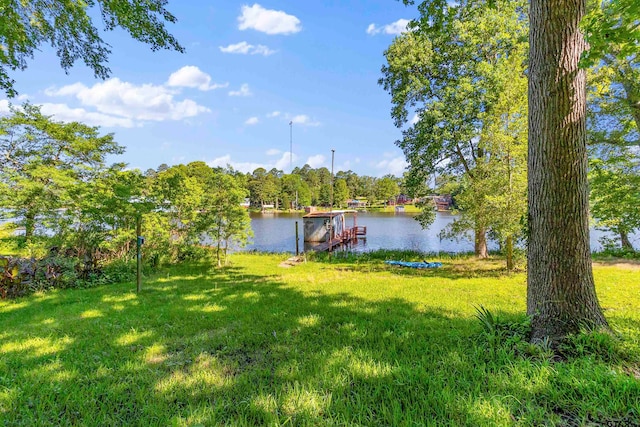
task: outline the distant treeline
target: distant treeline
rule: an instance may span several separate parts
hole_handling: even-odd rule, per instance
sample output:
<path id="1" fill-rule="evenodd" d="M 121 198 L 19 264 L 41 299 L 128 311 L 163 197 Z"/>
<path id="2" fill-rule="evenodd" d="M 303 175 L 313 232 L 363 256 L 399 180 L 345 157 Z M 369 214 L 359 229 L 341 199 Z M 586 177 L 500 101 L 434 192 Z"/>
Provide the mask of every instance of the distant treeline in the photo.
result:
<path id="1" fill-rule="evenodd" d="M 280 170 L 274 168 L 268 171 L 261 167 L 256 169 L 251 173 L 244 173 L 234 170 L 231 166 L 216 169 L 235 178 L 239 186 L 248 190 L 248 199 L 251 207 L 260 208 L 267 206 L 272 206 L 277 209 L 293 209 L 311 205 L 328 207 L 333 202 L 333 207 L 345 207 L 348 201 L 356 199 L 365 201 L 370 205 L 378 203 L 383 204 L 393 200 L 401 195 L 413 198 L 417 190 L 408 188 L 404 178 L 399 178 L 392 175 L 387 175 L 381 178 L 364 175 L 360 176 L 351 170 L 335 172 L 333 179 L 333 195 L 331 186 L 332 180 L 331 172 L 325 167 L 313 168 L 307 164 L 302 167 L 295 167 L 291 173 L 287 174 Z M 169 165 L 163 164 L 156 169 L 149 169 L 144 172 L 144 176 L 152 178 L 169 169 Z"/>

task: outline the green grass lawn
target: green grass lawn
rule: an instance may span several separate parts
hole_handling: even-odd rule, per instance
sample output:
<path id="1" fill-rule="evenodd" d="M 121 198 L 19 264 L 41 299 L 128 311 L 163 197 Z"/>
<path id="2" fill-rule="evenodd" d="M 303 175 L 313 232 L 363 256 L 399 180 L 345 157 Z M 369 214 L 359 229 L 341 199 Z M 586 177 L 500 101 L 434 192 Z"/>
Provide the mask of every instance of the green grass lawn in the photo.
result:
<path id="1" fill-rule="evenodd" d="M 509 344 L 492 345 L 483 337 L 474 306 L 480 304 L 506 320 L 521 322 L 525 308 L 526 282 L 524 273 L 506 275 L 499 260 L 482 262 L 461 258 L 445 259 L 444 269 L 425 271 L 391 268 L 374 259 L 304 263 L 291 268 L 279 267 L 287 255 L 234 254 L 231 267 L 218 271 L 201 264 L 175 267 L 146 279 L 141 294 L 136 294 L 132 283 L 82 290 L 57 291 L 0 303 L 0 425 L 158 425 L 380 425 L 596 425 L 607 422 L 638 423 L 640 418 L 640 266 L 636 264 L 599 265 L 594 268 L 599 295 L 607 316 L 620 339 L 615 345 L 627 357 L 579 356 L 560 361 L 516 355 Z"/>

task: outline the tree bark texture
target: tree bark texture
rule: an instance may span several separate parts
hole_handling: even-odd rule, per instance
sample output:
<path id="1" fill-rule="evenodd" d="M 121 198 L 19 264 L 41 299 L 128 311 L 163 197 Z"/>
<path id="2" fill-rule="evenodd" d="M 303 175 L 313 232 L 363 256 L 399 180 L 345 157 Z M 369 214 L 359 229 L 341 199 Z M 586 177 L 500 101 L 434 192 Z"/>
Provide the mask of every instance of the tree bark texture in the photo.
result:
<path id="1" fill-rule="evenodd" d="M 478 226 L 475 230 L 475 234 L 474 251 L 477 258 L 483 259 L 488 258 L 488 254 L 486 234 L 486 228 Z"/>
<path id="2" fill-rule="evenodd" d="M 35 230 L 35 216 L 36 216 L 35 212 L 31 210 L 27 210 L 25 214 L 25 239 L 27 243 L 31 242 L 33 238 Z"/>
<path id="3" fill-rule="evenodd" d="M 619 234 L 620 234 L 621 246 L 624 250 L 625 249 L 633 251 L 634 250 L 633 245 L 632 245 L 627 232 L 625 231 L 620 231 Z"/>
<path id="4" fill-rule="evenodd" d="M 626 96 L 626 100 L 637 128 L 640 130 L 640 82 L 634 81 L 634 74 L 629 64 L 625 62 L 619 74 Z M 640 141 L 638 143 L 640 146 Z"/>
<path id="5" fill-rule="evenodd" d="M 589 242 L 586 134 L 586 73 L 577 66 L 586 44 L 578 25 L 585 11 L 585 0 L 530 0 L 529 137 L 528 175 L 529 215 L 527 314 L 532 318 L 532 342 L 548 337 L 554 341 L 579 330 L 584 326 L 608 326 L 596 297 Z"/>
<path id="6" fill-rule="evenodd" d="M 513 251 L 514 243 L 513 245 L 513 240 L 514 240 L 512 235 L 509 235 L 506 239 L 506 245 L 505 251 L 506 249 L 507 266 L 507 270 L 511 272 L 514 268 Z"/>

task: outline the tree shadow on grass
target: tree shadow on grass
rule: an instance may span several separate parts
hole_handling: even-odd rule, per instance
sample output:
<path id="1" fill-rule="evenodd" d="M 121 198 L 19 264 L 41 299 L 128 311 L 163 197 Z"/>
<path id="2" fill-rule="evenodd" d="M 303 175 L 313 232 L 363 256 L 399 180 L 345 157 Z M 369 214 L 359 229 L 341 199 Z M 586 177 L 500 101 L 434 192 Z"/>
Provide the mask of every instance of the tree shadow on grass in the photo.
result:
<path id="1" fill-rule="evenodd" d="M 502 263 L 488 262 L 483 265 L 480 263 L 475 263 L 471 265 L 467 262 L 462 262 L 454 260 L 448 261 L 443 261 L 442 267 L 436 268 L 413 268 L 386 264 L 382 261 L 371 260 L 367 261 L 345 261 L 340 260 L 325 264 L 332 268 L 364 273 L 371 273 L 388 272 L 394 275 L 410 277 L 439 277 L 454 280 L 476 278 L 493 278 L 498 279 L 502 277 L 522 273 L 522 271 L 517 270 L 509 272 Z"/>
<path id="2" fill-rule="evenodd" d="M 130 285 L 79 291 L 62 292 L 25 299 L 28 304 L 6 311 L 0 306 L 0 321 L 5 327 L 0 334 L 0 419 L 7 425 L 29 424 L 138 425 L 214 425 L 223 424 L 246 425 L 414 425 L 486 425 L 559 421 L 553 407 L 573 408 L 570 385 L 560 399 L 554 387 L 554 369 L 545 363 L 534 364 L 500 355 L 475 338 L 481 328 L 475 319 L 436 308 L 424 308 L 399 298 L 372 300 L 356 297 L 348 292 L 328 292 L 319 285 L 315 287 L 292 286 L 277 275 L 259 276 L 237 267 L 213 271 L 200 265 L 168 277 L 161 275 L 146 283 L 140 296 L 130 291 Z M 633 390 L 609 384 L 611 391 L 619 393 L 620 405 L 633 401 Z M 617 409 L 600 402 L 604 414 L 618 415 Z"/>

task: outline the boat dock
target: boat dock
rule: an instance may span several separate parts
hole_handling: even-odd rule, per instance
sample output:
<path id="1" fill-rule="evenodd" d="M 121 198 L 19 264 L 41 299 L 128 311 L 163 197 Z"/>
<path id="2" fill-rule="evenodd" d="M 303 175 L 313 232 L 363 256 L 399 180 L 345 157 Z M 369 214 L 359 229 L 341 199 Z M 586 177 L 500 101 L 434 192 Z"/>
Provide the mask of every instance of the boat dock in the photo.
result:
<path id="1" fill-rule="evenodd" d="M 314 250 L 319 252 L 322 251 L 332 251 L 334 248 L 354 242 L 357 242 L 358 238 L 366 238 L 366 226 L 357 226 L 344 230 L 341 234 L 336 236 L 330 241 L 326 241 L 319 244 L 313 247 Z"/>
<path id="2" fill-rule="evenodd" d="M 331 251 L 335 248 L 353 242 L 357 242 L 358 238 L 365 238 L 367 231 L 366 226 L 357 226 L 357 212 L 353 210 L 337 210 L 339 211 L 319 212 L 314 212 L 304 216 L 304 239 L 305 243 L 312 243 L 314 251 Z M 349 227 L 346 225 L 345 214 L 353 214 L 353 226 Z"/>

